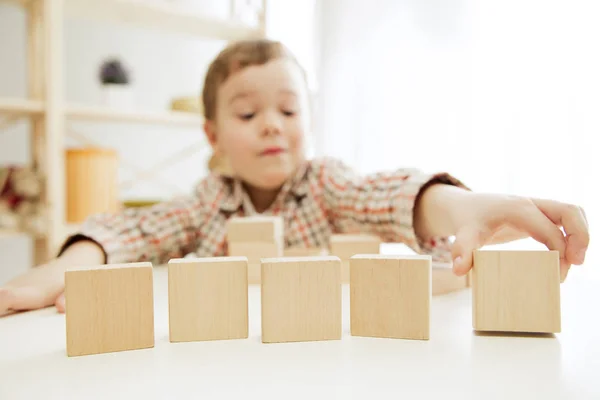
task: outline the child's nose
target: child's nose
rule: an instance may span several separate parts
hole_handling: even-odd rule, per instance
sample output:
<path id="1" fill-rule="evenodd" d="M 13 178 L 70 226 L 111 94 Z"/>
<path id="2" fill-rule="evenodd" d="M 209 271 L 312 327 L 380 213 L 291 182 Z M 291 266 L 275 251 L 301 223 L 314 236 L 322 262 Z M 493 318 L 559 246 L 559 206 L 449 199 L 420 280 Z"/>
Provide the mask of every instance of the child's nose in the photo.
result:
<path id="1" fill-rule="evenodd" d="M 262 131 L 262 135 L 277 135 L 281 133 L 282 125 L 281 119 L 278 114 L 279 113 L 273 112 L 267 112 L 264 116 Z"/>

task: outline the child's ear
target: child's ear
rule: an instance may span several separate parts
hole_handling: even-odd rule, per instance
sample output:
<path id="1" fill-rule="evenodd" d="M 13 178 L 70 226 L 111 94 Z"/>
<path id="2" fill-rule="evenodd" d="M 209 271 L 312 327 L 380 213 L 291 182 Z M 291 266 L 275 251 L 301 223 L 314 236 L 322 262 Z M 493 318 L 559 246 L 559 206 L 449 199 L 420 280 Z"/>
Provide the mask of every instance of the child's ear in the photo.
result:
<path id="1" fill-rule="evenodd" d="M 214 152 L 216 149 L 217 145 L 216 126 L 214 122 L 210 120 L 206 120 L 204 124 L 204 129 L 207 139 L 211 146 Z"/>

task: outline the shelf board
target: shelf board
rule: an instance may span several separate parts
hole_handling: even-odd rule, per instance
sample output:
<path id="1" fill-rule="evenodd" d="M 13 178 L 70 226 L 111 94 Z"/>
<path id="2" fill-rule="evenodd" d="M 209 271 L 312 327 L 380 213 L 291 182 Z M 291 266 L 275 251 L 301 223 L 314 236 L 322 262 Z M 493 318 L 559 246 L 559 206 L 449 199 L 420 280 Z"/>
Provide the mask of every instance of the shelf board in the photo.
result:
<path id="1" fill-rule="evenodd" d="M 25 236 L 33 236 L 29 233 L 24 231 L 4 228 L 0 228 L 0 240 L 5 239 L 16 237 Z M 80 224 L 75 224 L 65 223 L 62 228 L 61 236 L 62 235 L 66 236 L 60 238 L 61 241 L 65 239 L 67 235 L 68 236 L 73 234 L 80 229 Z"/>
<path id="2" fill-rule="evenodd" d="M 202 15 L 178 6 L 168 4 L 150 3 L 145 0 L 65 0 L 65 13 L 69 17 L 106 21 L 134 27 L 168 32 L 229 41 L 262 36 L 261 28 L 251 26 L 238 22 Z M 28 2 L 33 0 L 0 0 L 0 4 L 11 4 L 19 6 L 26 6 Z"/>
<path id="3" fill-rule="evenodd" d="M 107 21 L 130 26 L 140 27 L 146 29 L 158 30 L 201 37 L 226 40 L 235 40 L 252 36 L 258 37 L 261 33 L 260 29 L 229 21 L 201 15 L 173 5 L 163 4 L 155 4 L 142 0 L 66 0 L 65 5 L 67 15 L 73 17 Z"/>
<path id="4" fill-rule="evenodd" d="M 201 115 L 184 112 L 171 111 L 157 112 L 149 112 L 111 109 L 106 107 L 75 105 L 69 105 L 66 110 L 66 116 L 71 120 L 108 122 L 119 122 L 145 124 L 155 124 L 185 127 L 193 127 L 202 128 L 203 119 Z"/>
<path id="5" fill-rule="evenodd" d="M 31 0 L 0 0 L 0 4 L 11 4 L 19 6 L 25 6 Z"/>
<path id="6" fill-rule="evenodd" d="M 26 235 L 28 234 L 20 231 L 3 228 L 0 228 L 0 240 L 5 239 L 21 236 Z"/>
<path id="7" fill-rule="evenodd" d="M 43 102 L 39 101 L 25 99 L 5 98 L 0 98 L 0 114 L 19 115 L 30 115 L 41 114 L 44 109 Z"/>

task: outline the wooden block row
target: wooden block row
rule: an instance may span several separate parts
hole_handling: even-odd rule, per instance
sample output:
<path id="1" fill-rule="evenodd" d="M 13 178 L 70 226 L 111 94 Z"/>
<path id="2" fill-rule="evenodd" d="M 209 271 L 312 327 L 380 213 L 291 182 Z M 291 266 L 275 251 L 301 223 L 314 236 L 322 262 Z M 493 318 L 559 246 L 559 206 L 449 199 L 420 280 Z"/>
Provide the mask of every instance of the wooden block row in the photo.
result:
<path id="1" fill-rule="evenodd" d="M 68 269 L 65 275 L 67 354 L 73 356 L 154 347 L 154 316 L 152 266 L 149 262 Z M 473 284 L 473 326 L 474 330 L 555 333 L 561 330 L 558 252 L 542 251 L 478 251 L 474 253 Z M 340 339 L 342 335 L 341 259 L 335 256 L 266 258 L 261 261 L 262 284 L 261 288 L 262 340 L 266 343 Z M 350 335 L 373 337 L 428 340 L 430 336 L 430 321 L 432 265 L 430 256 L 389 256 L 368 254 L 352 256 L 350 260 Z M 171 260 L 168 269 L 170 341 L 175 342 L 248 338 L 248 260 L 244 256 Z"/>
<path id="2" fill-rule="evenodd" d="M 69 270 L 66 274 L 67 318 L 67 349 L 70 356 L 147 348 L 154 345 L 153 299 L 152 292 L 152 266 L 148 263 L 140 263 Z M 342 339 L 341 259 L 334 256 L 263 258 L 261 265 L 263 280 L 261 288 L 262 342 L 267 343 Z M 222 257 L 216 258 L 180 259 L 170 260 L 168 267 L 169 329 L 171 342 L 240 339 L 248 337 L 248 260 L 244 257 Z M 419 263 L 397 257 L 393 259 L 365 257 L 353 259 L 351 305 L 353 310 L 352 335 L 428 338 L 429 322 L 430 273 L 431 265 L 428 258 L 415 258 Z M 370 330 L 373 326 L 383 327 L 384 331 Z"/>

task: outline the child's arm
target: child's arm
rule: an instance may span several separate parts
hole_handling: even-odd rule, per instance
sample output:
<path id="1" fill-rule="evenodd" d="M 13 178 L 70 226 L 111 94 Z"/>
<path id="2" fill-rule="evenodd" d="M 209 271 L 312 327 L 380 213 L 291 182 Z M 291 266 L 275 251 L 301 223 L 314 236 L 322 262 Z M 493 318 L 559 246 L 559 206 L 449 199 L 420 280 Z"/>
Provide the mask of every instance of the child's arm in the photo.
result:
<path id="1" fill-rule="evenodd" d="M 150 261 L 156 264 L 167 262 L 169 258 L 180 257 L 196 249 L 207 225 L 206 218 L 215 214 L 213 205 L 218 203 L 218 186 L 210 177 L 201 182 L 193 196 L 177 199 L 141 209 L 130 209 L 120 213 L 95 215 L 89 218 L 77 234 L 69 238 L 62 247 L 57 258 L 43 265 L 31 269 L 23 275 L 16 277 L 0 288 L 0 316 L 12 311 L 37 309 L 55 304 L 60 312 L 64 312 L 64 301 L 62 295 L 64 288 L 64 273 L 67 267 L 78 265 L 98 265 L 108 263 L 123 263 L 139 261 Z"/>
<path id="2" fill-rule="evenodd" d="M 582 210 L 578 207 L 547 200 L 531 199 L 513 196 L 474 193 L 459 181 L 447 174 L 428 175 L 416 170 L 401 169 L 388 172 L 361 176 L 339 161 L 327 160 L 320 165 L 319 177 L 335 232 L 352 232 L 359 231 L 376 234 L 386 241 L 404 243 L 417 252 L 430 254 L 436 259 L 448 261 L 454 260 L 455 272 L 460 275 L 467 273 L 472 265 L 472 251 L 486 244 L 503 242 L 531 236 L 551 249 L 559 250 L 561 257 L 561 273 L 564 280 L 570 264 L 582 264 L 589 241 L 588 227 Z M 559 226 L 564 227 L 567 237 L 560 231 Z"/>
<path id="3" fill-rule="evenodd" d="M 212 210 L 206 196 L 211 196 L 210 191 L 205 182 L 197 188 L 193 196 L 180 197 L 148 207 L 127 209 L 122 212 L 110 214 L 98 214 L 88 218 L 76 235 L 67 239 L 60 252 L 82 239 L 92 240 L 102 248 L 104 255 L 104 263 L 126 263 L 142 261 L 148 261 L 154 264 L 164 264 L 171 258 L 177 258 L 182 257 L 198 248 L 202 233 L 201 230 Z"/>
<path id="4" fill-rule="evenodd" d="M 433 185 L 422 193 L 415 207 L 415 232 L 422 237 L 447 236 L 452 235 L 457 237 L 451 249 L 455 272 L 461 275 L 467 273 L 472 266 L 472 252 L 486 244 L 501 243 L 523 238 L 530 237 L 545 245 L 549 250 L 556 250 L 560 253 L 561 267 L 561 280 L 565 279 L 571 265 L 581 265 L 584 261 L 589 242 L 588 224 L 583 209 L 574 205 L 561 203 L 556 201 L 495 194 L 475 193 L 447 185 Z"/>
<path id="5" fill-rule="evenodd" d="M 55 304 L 59 312 L 64 312 L 65 306 L 63 294 L 64 286 L 64 273 L 67 268 L 73 266 L 99 265 L 103 263 L 104 257 L 102 249 L 91 241 L 80 241 L 67 248 L 61 256 L 43 265 L 37 266 L 26 273 L 16 277 L 0 288 L 0 316 L 13 311 L 38 309 Z"/>
<path id="6" fill-rule="evenodd" d="M 361 176 L 345 163 L 332 159 L 323 159 L 314 170 L 318 180 L 318 187 L 322 188 L 324 202 L 334 233 L 347 233 L 362 232 L 376 235 L 386 242 L 401 242 L 418 253 L 431 255 L 437 261 L 451 261 L 449 234 L 452 228 L 445 224 L 439 228 L 442 235 L 419 235 L 415 229 L 415 206 L 418 202 L 417 197 L 430 185 L 436 182 L 465 187 L 461 182 L 447 174 L 429 175 L 414 169 L 400 169 Z"/>

